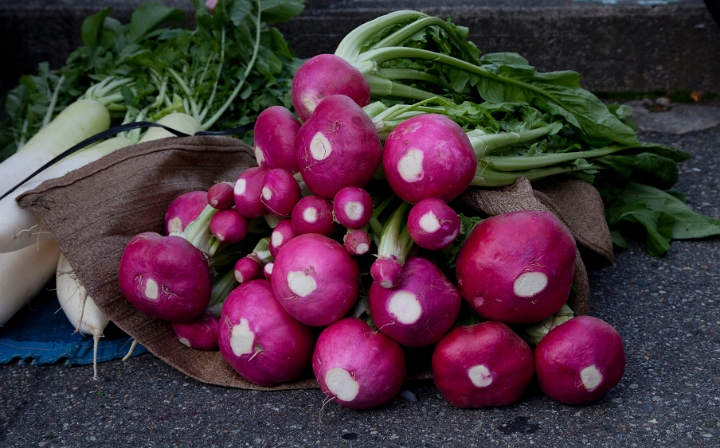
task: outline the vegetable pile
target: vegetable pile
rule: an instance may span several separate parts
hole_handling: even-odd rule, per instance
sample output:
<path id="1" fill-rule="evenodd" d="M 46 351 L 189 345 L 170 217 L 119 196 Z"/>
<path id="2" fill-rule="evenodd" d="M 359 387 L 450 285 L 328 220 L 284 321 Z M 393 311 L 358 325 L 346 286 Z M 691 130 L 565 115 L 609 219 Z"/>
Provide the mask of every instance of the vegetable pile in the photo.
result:
<path id="1" fill-rule="evenodd" d="M 84 47 L 74 53 L 63 71 L 30 77 L 8 96 L 10 120 L 1 140 L 12 156 L 1 165 L 14 177 L 0 191 L 6 191 L 25 177 L 11 169 L 36 138 L 52 138 L 52 126 L 81 128 L 53 117 L 57 108 L 98 107 L 93 127 L 54 146 L 60 151 L 109 126 L 110 122 L 167 121 L 169 127 L 186 133 L 255 123 L 251 141 L 257 164 L 234 179 L 219 179 L 205 190 L 184 192 L 166 209 L 164 234 L 147 231 L 132 237 L 121 257 L 118 279 L 123 296 L 143 314 L 169 322 L 181 343 L 196 350 L 216 350 L 239 375 L 257 385 L 272 387 L 312 372 L 325 396 L 350 410 L 375 408 L 396 397 L 406 377 L 406 357 L 419 347 L 432 351 L 431 367 L 435 383 L 451 406 L 477 408 L 506 405 L 518 401 L 534 377 L 547 396 L 566 404 L 590 403 L 618 384 L 625 370 L 625 354 L 620 334 L 607 323 L 591 316 L 575 316 L 567 304 L 572 295 L 577 248 L 572 234 L 553 214 L 539 211 L 521 211 L 490 217 L 464 216 L 452 202 L 470 188 L 495 188 L 526 178 L 538 185 L 565 174 L 592 183 L 603 196 L 615 244 L 624 245 L 625 226 L 639 224 L 646 228 L 648 252 L 657 255 L 669 250 L 669 240 L 720 234 L 720 222 L 694 213 L 669 191 L 677 179 L 677 164 L 690 155 L 673 147 L 638 141 L 627 106 L 606 105 L 580 86 L 577 72 L 540 73 L 517 53 L 480 54 L 463 27 L 416 11 L 396 11 L 359 26 L 345 37 L 334 54 L 321 54 L 299 63 L 267 21 L 286 20 L 302 10 L 302 2 L 219 2 L 211 9 L 195 0 L 197 29 L 159 28 L 180 18 L 176 10 L 150 4 L 140 7 L 128 27 L 112 21 L 107 10 L 89 18 L 83 28 Z M 171 135 L 153 128 L 142 136 L 135 130 L 77 153 L 42 173 L 50 179 L 75 168 L 69 162 L 102 147 L 95 157 L 137 142 Z M 43 237 L 23 226 L 0 244 L 16 252 Z M 70 273 L 56 245 L 48 268 L 59 277 Z M 98 338 L 106 322 L 85 330 Z M 89 309 L 81 302 L 68 316 Z"/>

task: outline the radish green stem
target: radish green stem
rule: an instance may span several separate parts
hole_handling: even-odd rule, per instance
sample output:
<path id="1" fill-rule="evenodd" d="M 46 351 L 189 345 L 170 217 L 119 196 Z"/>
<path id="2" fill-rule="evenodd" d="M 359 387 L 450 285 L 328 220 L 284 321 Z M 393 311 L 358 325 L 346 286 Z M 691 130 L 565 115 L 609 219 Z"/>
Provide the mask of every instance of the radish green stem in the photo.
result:
<path id="1" fill-rule="evenodd" d="M 521 132 L 506 132 L 494 134 L 486 134 L 479 130 L 474 130 L 467 133 L 477 157 L 481 158 L 496 149 L 505 146 L 525 142 L 556 133 L 563 128 L 561 123 L 552 123 L 545 126 Z M 573 159 L 579 157 L 571 157 Z"/>
<path id="2" fill-rule="evenodd" d="M 43 119 L 42 127 L 45 127 L 52 119 L 60 90 L 65 78 L 64 76 L 61 76 L 58 81 L 56 87 L 53 92 L 48 109 Z"/>
<path id="3" fill-rule="evenodd" d="M 515 156 L 494 156 L 484 157 L 482 160 L 495 170 L 500 171 L 516 171 L 542 168 L 556 164 L 571 161 L 578 159 L 585 159 L 599 157 L 628 149 L 626 146 L 611 146 L 592 150 L 569 152 L 571 153 L 555 153 L 532 156 L 521 157 Z"/>
<path id="4" fill-rule="evenodd" d="M 408 254 L 414 243 L 409 234 L 406 223 L 406 217 L 410 204 L 403 201 L 397 209 L 393 213 L 383 227 L 378 245 L 377 256 L 394 256 L 400 264 L 404 264 Z"/>

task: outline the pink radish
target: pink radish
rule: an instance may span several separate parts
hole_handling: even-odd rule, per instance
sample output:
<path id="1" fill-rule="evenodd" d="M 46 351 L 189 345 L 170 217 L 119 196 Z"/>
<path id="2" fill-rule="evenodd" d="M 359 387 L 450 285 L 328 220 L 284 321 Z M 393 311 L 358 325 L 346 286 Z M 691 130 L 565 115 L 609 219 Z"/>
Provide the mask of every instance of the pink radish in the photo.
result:
<path id="1" fill-rule="evenodd" d="M 269 282 L 259 279 L 240 284 L 227 298 L 222 311 L 218 338 L 220 351 L 224 359 L 242 376 L 253 383 L 268 387 L 295 380 L 310 366 L 315 338 L 310 328 L 293 319 L 279 304 L 274 295 Z"/>
<path id="2" fill-rule="evenodd" d="M 358 229 L 368 224 L 372 216 L 373 210 L 373 204 L 371 196 L 365 189 L 352 186 L 340 189 L 333 198 L 333 212 L 336 221 L 342 225 L 350 229 Z"/>
<path id="3" fill-rule="evenodd" d="M 456 212 L 441 199 L 433 198 L 427 198 L 421 200 L 415 204 L 409 212 L 407 225 L 410 236 L 419 247 L 430 250 L 437 250 L 445 248 L 454 242 L 459 234 L 461 224 L 460 219 Z"/>
<path id="4" fill-rule="evenodd" d="M 270 169 L 266 167 L 252 167 L 244 170 L 239 176 L 234 186 L 234 199 L 237 210 L 245 217 L 249 219 L 259 218 L 267 214 L 267 210 L 261 200 L 261 194 L 263 181 L 265 176 Z"/>
<path id="5" fill-rule="evenodd" d="M 378 240 L 377 258 L 370 267 L 370 273 L 374 282 L 385 288 L 392 288 L 398 285 L 403 275 L 403 266 L 414 245 L 414 243 L 409 234 L 406 223 L 406 214 L 409 204 L 403 201 L 392 213 L 382 227 L 380 234 L 375 236 Z"/>
<path id="6" fill-rule="evenodd" d="M 227 182 L 219 182 L 210 187 L 207 193 L 207 203 L 213 207 L 222 210 L 231 208 L 234 204 L 234 184 Z"/>
<path id="7" fill-rule="evenodd" d="M 316 233 L 327 236 L 331 236 L 336 231 L 337 226 L 333 219 L 332 204 L 329 200 L 316 196 L 306 196 L 298 201 L 291 214 L 291 221 L 296 234 Z"/>
<path id="8" fill-rule="evenodd" d="M 537 345 L 534 356 L 536 373 L 541 389 L 552 399 L 565 404 L 586 404 L 594 401 L 618 384 L 624 375 L 626 358 L 621 336 L 610 324 L 592 316 L 577 316 L 550 330 Z"/>
<path id="9" fill-rule="evenodd" d="M 332 54 L 321 54 L 311 58 L 303 63 L 298 69 L 293 79 L 291 88 L 293 105 L 302 122 L 307 121 L 321 102 L 331 95 L 340 94 L 350 97 L 360 108 L 369 104 L 371 93 L 369 84 L 361 73 L 349 63 L 343 59 Z"/>
<path id="10" fill-rule="evenodd" d="M 263 181 L 261 191 L 261 201 L 269 212 L 277 216 L 284 217 L 290 215 L 294 207 L 301 198 L 301 188 L 297 181 L 290 172 L 282 168 L 275 168 L 267 172 Z"/>
<path id="11" fill-rule="evenodd" d="M 210 225 L 211 233 L 220 243 L 229 244 L 233 244 L 242 241 L 248 235 L 249 227 L 246 218 L 241 215 L 235 208 L 221 209 L 211 218 Z"/>
<path id="12" fill-rule="evenodd" d="M 279 302 L 292 316 L 301 322 L 313 326 L 325 326 L 343 317 L 353 306 L 358 298 L 359 282 L 359 266 L 340 243 L 322 235 L 309 233 L 294 237 L 279 251 L 273 265 L 272 286 Z"/>
<path id="13" fill-rule="evenodd" d="M 207 311 L 199 317 L 187 322 L 178 322 L 172 323 L 173 330 L 182 344 L 190 348 L 202 350 L 214 350 L 218 349 L 218 319 Z"/>
<path id="14" fill-rule="evenodd" d="M 349 254 L 356 256 L 362 256 L 368 252 L 372 243 L 372 239 L 369 233 L 362 229 L 348 229 L 343 238 L 343 243 Z"/>
<path id="15" fill-rule="evenodd" d="M 266 263 L 263 267 L 263 274 L 265 279 L 269 282 L 271 283 L 274 264 L 274 262 L 268 262 L 270 263 Z"/>
<path id="16" fill-rule="evenodd" d="M 297 166 L 294 153 L 294 141 L 301 124 L 291 111 L 282 106 L 270 106 L 262 111 L 257 117 L 254 128 L 254 148 L 256 160 L 259 166 L 266 166 L 270 168 L 281 168 L 293 173 L 297 172 Z"/>
<path id="17" fill-rule="evenodd" d="M 335 402 L 344 407 L 357 410 L 374 408 L 389 402 L 399 393 L 405 378 L 406 369 L 404 352 L 398 343 L 381 333 L 372 329 L 368 324 L 358 318 L 344 318 L 325 328 L 318 337 L 312 361 L 313 371 L 322 391 Z"/>
<path id="18" fill-rule="evenodd" d="M 259 277 L 265 264 L 273 260 L 273 257 L 269 248 L 269 236 L 259 240 L 252 252 L 246 256 L 238 259 L 234 267 L 234 276 L 237 282 L 241 283 L 253 280 Z"/>
<path id="19" fill-rule="evenodd" d="M 148 316 L 175 322 L 188 321 L 202 314 L 209 303 L 212 286 L 211 275 L 206 255 L 187 240 L 178 236 L 170 236 L 164 237 L 154 232 L 144 232 L 132 238 L 121 256 L 118 276 L 120 289 L 128 301 L 140 311 Z"/>
<path id="20" fill-rule="evenodd" d="M 395 287 L 391 289 L 383 287 L 376 283 L 372 284 L 369 291 L 370 313 L 376 326 L 384 333 L 403 345 L 410 347 L 424 347 L 437 342 L 454 324 L 460 312 L 462 298 L 457 288 L 433 262 L 421 257 L 411 257 L 406 261 L 401 282 Z"/>
<path id="21" fill-rule="evenodd" d="M 451 405 L 461 408 L 479 408 L 510 405 L 519 399 L 533 377 L 533 356 L 529 345 L 506 325 L 499 322 L 487 321 L 475 325 L 459 327 L 452 330 L 437 343 L 432 358 L 432 369 L 434 381 L 444 397 Z"/>
<path id="22" fill-rule="evenodd" d="M 539 211 L 519 211 L 487 218 L 473 228 L 457 255 L 456 264 L 457 281 L 462 295 L 476 312 L 486 319 L 500 321 L 511 324 L 518 324 L 538 322 L 550 316 L 561 308 L 568 301 L 573 279 L 576 254 L 576 243 L 568 229 L 551 213 Z"/>
<path id="23" fill-rule="evenodd" d="M 423 114 L 408 119 L 396 127 L 389 135 L 385 143 L 382 161 L 383 169 L 392 190 L 401 198 L 413 205 L 423 199 L 433 197 L 449 202 L 465 190 L 473 180 L 477 167 L 477 159 L 469 139 L 462 128 L 448 117 L 437 114 Z"/>
<path id="24" fill-rule="evenodd" d="M 314 194 L 331 200 L 343 187 L 352 186 L 364 188 L 372 179 L 380 164 L 383 150 L 378 134 L 370 117 L 350 98 L 344 95 L 333 95 L 327 97 L 322 101 L 313 114 L 298 131 L 295 142 L 295 156 L 299 171 L 307 186 Z"/>
<path id="25" fill-rule="evenodd" d="M 276 257 L 279 250 L 288 242 L 297 235 L 292 223 L 291 219 L 282 219 L 271 232 L 269 249 L 272 256 Z"/>
<path id="26" fill-rule="evenodd" d="M 192 191 L 184 193 L 171 202 L 166 211 L 164 219 L 166 235 L 173 233 L 181 233 L 189 223 L 196 219 L 208 204 L 206 191 Z"/>

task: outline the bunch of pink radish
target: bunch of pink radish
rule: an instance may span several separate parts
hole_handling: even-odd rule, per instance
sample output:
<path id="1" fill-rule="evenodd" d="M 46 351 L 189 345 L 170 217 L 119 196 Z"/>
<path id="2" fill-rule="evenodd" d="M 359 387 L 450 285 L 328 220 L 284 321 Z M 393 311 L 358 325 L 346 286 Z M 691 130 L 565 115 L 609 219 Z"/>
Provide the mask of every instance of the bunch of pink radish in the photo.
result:
<path id="1" fill-rule="evenodd" d="M 334 55 L 319 55 L 301 66 L 293 82 L 292 97 L 296 115 L 279 105 L 261 112 L 254 128 L 254 149 L 258 166 L 245 170 L 237 179 L 177 198 L 166 214 L 167 235 L 144 233 L 132 239 L 122 258 L 119 283 L 127 299 L 145 314 L 170 321 L 184 345 L 199 349 L 218 349 L 226 361 L 245 379 L 265 387 L 296 380 L 311 369 L 324 394 L 342 406 L 356 410 L 381 406 L 397 396 L 406 378 L 406 348 L 433 347 L 432 370 L 435 383 L 450 404 L 461 407 L 503 406 L 519 399 L 534 377 L 549 397 L 564 403 L 588 403 L 615 386 L 624 374 L 625 356 L 620 336 L 610 325 L 590 316 L 573 317 L 549 330 L 534 350 L 516 331 L 523 326 L 546 325 L 570 298 L 577 251 L 574 238 L 558 219 L 546 212 L 521 211 L 484 219 L 470 230 L 449 203 L 469 187 L 477 168 L 477 157 L 463 128 L 446 116 L 424 112 L 402 121 L 383 139 L 363 107 L 370 102 L 370 88 L 361 74 L 348 63 Z M 247 240 L 244 254 L 235 255 L 231 275 L 222 275 L 218 257 Z M 445 260 L 453 245 L 459 246 L 454 270 L 434 260 Z M 480 323 L 463 326 L 463 306 Z"/>

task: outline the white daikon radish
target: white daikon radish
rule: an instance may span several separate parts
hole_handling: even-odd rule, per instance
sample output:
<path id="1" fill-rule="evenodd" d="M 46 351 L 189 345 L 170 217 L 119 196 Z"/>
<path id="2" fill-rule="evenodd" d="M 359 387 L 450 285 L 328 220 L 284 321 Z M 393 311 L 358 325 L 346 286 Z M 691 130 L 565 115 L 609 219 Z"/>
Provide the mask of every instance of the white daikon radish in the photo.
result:
<path id="1" fill-rule="evenodd" d="M 75 331 L 85 335 L 92 336 L 94 341 L 93 360 L 94 379 L 97 380 L 97 355 L 99 340 L 103 336 L 103 332 L 109 323 L 108 317 L 99 309 L 78 278 L 65 256 L 61 254 L 57 263 L 56 276 L 56 290 L 58 299 L 62 309 L 70 323 L 74 325 Z"/>
<path id="2" fill-rule="evenodd" d="M 55 241 L 50 239 L 11 253 L 0 253 L 0 327 L 6 324 L 12 317 L 38 294 L 55 275 L 57 263 L 60 255 L 60 250 Z"/>

